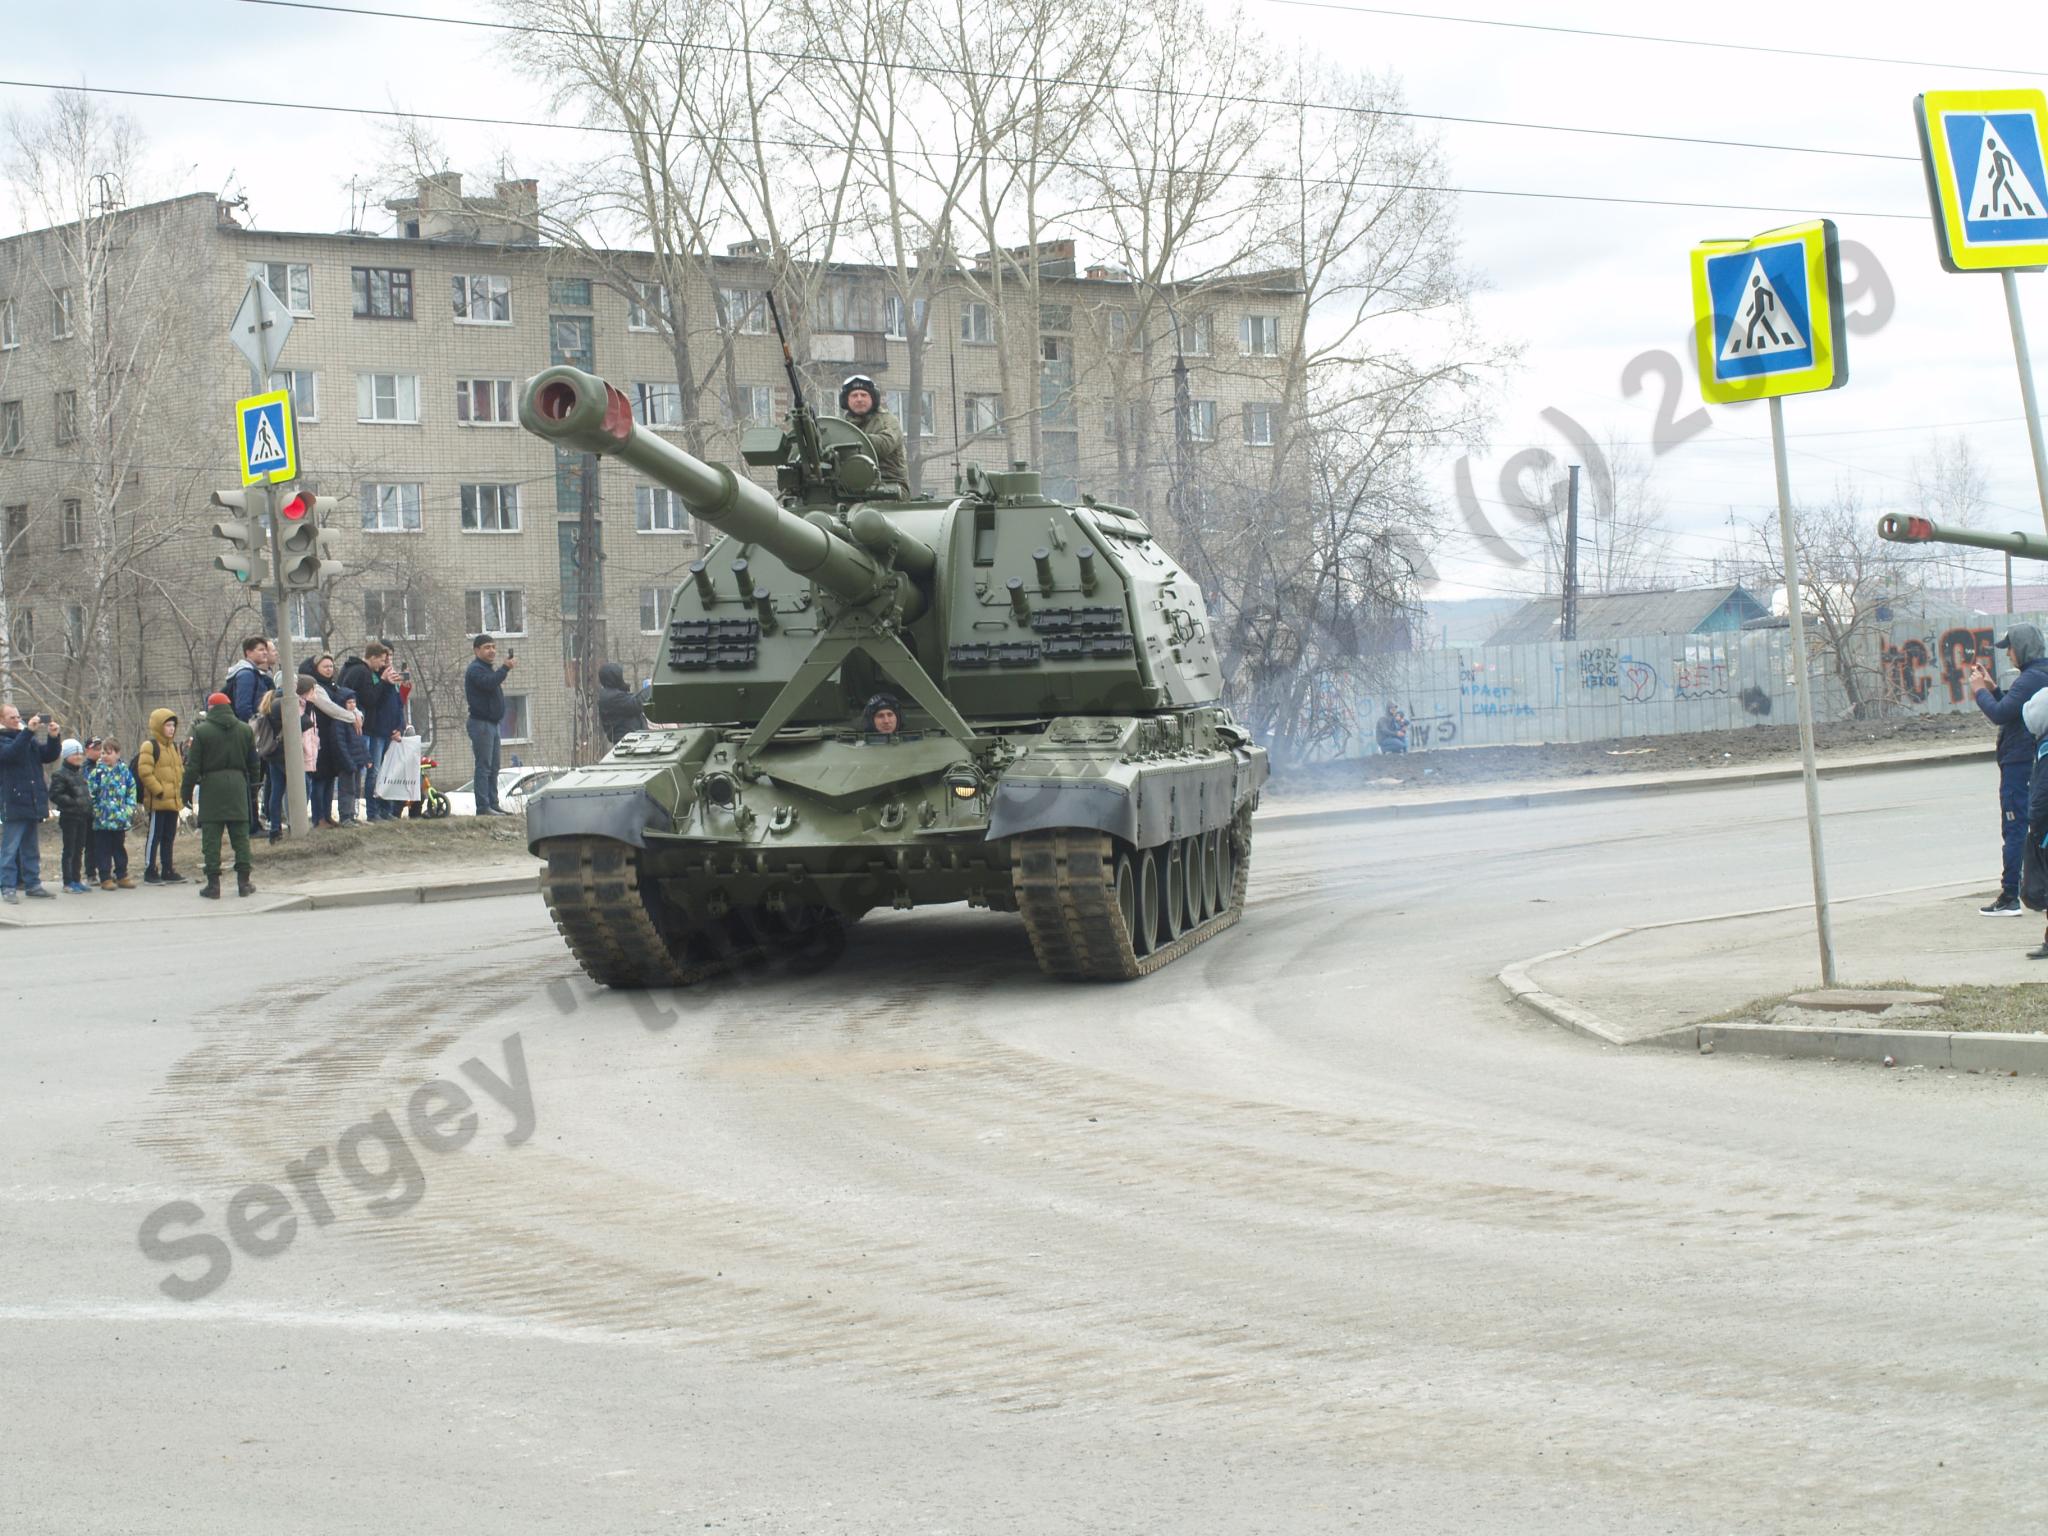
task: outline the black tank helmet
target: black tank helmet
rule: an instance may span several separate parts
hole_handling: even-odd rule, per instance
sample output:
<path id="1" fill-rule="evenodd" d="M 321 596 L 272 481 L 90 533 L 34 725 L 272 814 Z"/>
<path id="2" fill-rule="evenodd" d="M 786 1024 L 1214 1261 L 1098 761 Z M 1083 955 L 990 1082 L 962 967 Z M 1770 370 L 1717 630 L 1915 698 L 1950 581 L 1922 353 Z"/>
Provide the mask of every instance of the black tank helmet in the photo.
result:
<path id="1" fill-rule="evenodd" d="M 875 381 L 867 375 L 855 374 L 846 378 L 840 387 L 838 397 L 839 409 L 842 414 L 848 414 L 847 398 L 852 391 L 857 388 L 866 390 L 874 403 L 873 408 L 877 410 L 881 407 L 881 393 Z"/>

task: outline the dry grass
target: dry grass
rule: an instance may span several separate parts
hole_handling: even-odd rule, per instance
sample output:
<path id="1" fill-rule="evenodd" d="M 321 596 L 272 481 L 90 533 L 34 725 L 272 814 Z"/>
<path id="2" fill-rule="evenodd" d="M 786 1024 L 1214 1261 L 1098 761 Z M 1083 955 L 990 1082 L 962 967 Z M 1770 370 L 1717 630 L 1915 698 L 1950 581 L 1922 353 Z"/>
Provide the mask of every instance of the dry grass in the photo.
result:
<path id="1" fill-rule="evenodd" d="M 1923 989 L 1910 982 L 1885 982 L 1868 990 L 1937 990 L 1945 1000 L 1939 1007 L 1895 1008 L 1881 1014 L 1824 1011 L 1792 1007 L 1783 995 L 1754 1001 L 1700 1023 L 1752 1023 L 1819 1024 L 1842 1028 L 1868 1027 L 1950 1032 L 2048 1033 L 2048 962 L 2043 963 L 2044 981 L 2003 987 L 1961 986 Z"/>
<path id="2" fill-rule="evenodd" d="M 402 819 L 396 822 L 354 825 L 314 831 L 304 840 L 289 837 L 274 846 L 261 836 L 255 840 L 254 857 L 259 878 L 266 868 L 282 880 L 313 880 L 502 862 L 513 865 L 527 859 L 524 817 L 498 818 L 452 817 L 436 821 Z M 201 860 L 197 827 L 180 830 L 174 852 L 181 872 L 196 873 Z M 62 842 L 55 821 L 42 828 L 43 876 L 55 885 Z M 138 829 L 128 840 L 131 869 L 139 879 L 142 836 Z"/>

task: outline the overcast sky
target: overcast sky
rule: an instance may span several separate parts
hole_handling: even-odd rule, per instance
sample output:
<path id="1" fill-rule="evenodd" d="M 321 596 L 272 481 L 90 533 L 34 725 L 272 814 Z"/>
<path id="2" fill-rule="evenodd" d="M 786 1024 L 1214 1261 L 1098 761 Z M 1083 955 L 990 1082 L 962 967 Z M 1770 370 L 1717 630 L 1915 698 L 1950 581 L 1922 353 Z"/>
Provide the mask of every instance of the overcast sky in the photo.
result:
<path id="1" fill-rule="evenodd" d="M 1896 314 L 1877 332 L 1850 336 L 1851 385 L 1787 401 L 1795 495 L 1822 498 L 1852 480 L 1874 513 L 1907 504 L 1913 469 L 1936 431 L 1968 434 L 1989 476 L 1988 525 L 2042 531 L 1999 279 L 1942 272 L 1927 211 L 1911 106 L 1918 91 L 2048 85 L 2048 16 L 2037 3 L 1981 3 L 1953 28 L 1922 4 L 1817 4 L 1678 9 L 1607 0 L 1441 0 L 1441 14 L 1525 24 L 1506 26 L 1372 13 L 1338 3 L 1248 0 L 1246 23 L 1284 47 L 1297 42 L 1401 76 L 1414 111 L 1777 145 L 1759 150 L 1456 123 L 1439 127 L 1460 200 L 1466 258 L 1488 284 L 1478 308 L 1485 325 L 1525 346 L 1522 369 L 1501 383 L 1493 440 L 1470 455 L 1480 509 L 1505 529 L 1515 526 L 1496 502 L 1501 464 L 1527 446 L 1579 458 L 1545 409 L 1649 454 L 1681 557 L 1703 580 L 1730 546 L 1729 517 L 1750 522 L 1775 507 L 1765 407 L 1713 408 L 1706 428 L 1659 455 L 1652 446 L 1664 391 L 1652 360 L 1647 385 L 1632 399 L 1621 388 L 1624 368 L 1642 353 L 1684 354 L 1690 307 L 1688 249 L 1702 238 L 1739 237 L 1822 213 L 1873 254 L 1895 298 Z M 544 119 L 540 93 L 505 68 L 489 31 L 221 0 L 88 4 L 61 9 L 10 4 L 2 73 L 16 80 Z M 348 180 L 376 161 L 378 118 L 118 97 L 145 130 L 168 190 L 238 188 L 264 228 L 327 230 L 349 223 Z M 541 177 L 585 150 L 579 134 L 439 125 L 455 166 L 484 166 L 503 157 Z M 1440 561 L 1447 596 L 1531 587 L 1541 570 L 1502 568 L 1463 533 L 1448 462 L 1440 479 L 1454 528 Z M 1535 28 L 1645 33 L 1860 56 L 1833 60 Z M 2048 358 L 2048 274 L 2018 279 L 2037 357 Z M 456 0 L 368 0 L 437 17 L 489 17 L 489 8 Z M 1666 200 L 1679 208 L 1485 194 L 1478 189 Z M 1682 427 L 1700 409 L 1690 361 L 1672 407 Z M 47 92 L 0 86 L 5 109 L 39 111 Z"/>

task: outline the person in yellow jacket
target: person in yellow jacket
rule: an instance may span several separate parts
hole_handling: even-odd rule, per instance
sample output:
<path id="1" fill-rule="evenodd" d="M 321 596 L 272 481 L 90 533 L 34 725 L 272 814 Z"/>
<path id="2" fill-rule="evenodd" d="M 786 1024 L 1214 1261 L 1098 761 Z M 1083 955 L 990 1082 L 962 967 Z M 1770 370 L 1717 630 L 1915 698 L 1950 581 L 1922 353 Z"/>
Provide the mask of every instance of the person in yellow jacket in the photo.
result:
<path id="1" fill-rule="evenodd" d="M 179 719 L 173 710 L 158 708 L 149 717 L 147 738 L 137 753 L 135 766 L 140 806 L 147 816 L 144 884 L 186 883 L 173 866 L 173 847 L 178 827 L 178 813 L 182 800 L 184 761 L 177 743 Z"/>

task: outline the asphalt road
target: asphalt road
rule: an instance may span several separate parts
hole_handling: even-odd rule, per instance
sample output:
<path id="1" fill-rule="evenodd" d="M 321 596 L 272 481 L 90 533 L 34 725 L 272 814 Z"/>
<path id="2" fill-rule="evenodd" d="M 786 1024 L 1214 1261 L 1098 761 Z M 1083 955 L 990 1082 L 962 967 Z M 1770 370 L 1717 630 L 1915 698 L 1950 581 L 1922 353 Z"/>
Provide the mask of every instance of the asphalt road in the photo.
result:
<path id="1" fill-rule="evenodd" d="M 963 912 L 874 918 L 835 968 L 636 1002 L 583 984 L 534 899 L 0 934 L 8 1000 L 0 1033 L 0 1525 L 7 1533 L 476 1531 L 667 1532 L 2032 1532 L 2048 1527 L 2047 1087 L 2031 1081 L 1601 1049 L 1516 1012 L 1490 979 L 1501 964 L 1612 926 L 1801 899 L 1807 874 L 1797 785 L 1404 822 L 1263 829 L 1244 924 L 1148 982 L 1092 989 L 1041 981 L 1015 920 Z M 1982 874 L 1995 856 L 1991 770 L 1976 765 L 1842 780 L 1825 786 L 1835 890 L 1844 895 Z M 198 1207 L 157 1235 L 212 1238 L 231 1265 L 210 1294 L 177 1301 L 159 1285 L 209 1274 L 212 1257 L 145 1258 L 137 1236 L 153 1210 L 182 1199 Z M 280 1185 L 296 1227 L 258 1190 L 238 1210 L 249 1252 L 220 1243 L 238 1189 Z"/>

